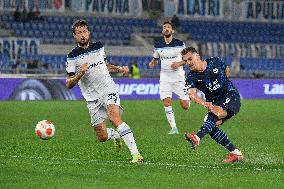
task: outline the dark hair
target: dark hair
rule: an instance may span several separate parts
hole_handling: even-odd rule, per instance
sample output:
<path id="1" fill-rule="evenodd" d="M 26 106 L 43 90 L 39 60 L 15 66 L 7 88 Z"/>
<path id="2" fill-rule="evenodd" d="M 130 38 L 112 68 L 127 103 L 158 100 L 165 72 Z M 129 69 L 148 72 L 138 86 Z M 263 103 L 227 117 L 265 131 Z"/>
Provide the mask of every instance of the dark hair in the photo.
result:
<path id="1" fill-rule="evenodd" d="M 197 50 L 193 47 L 187 47 L 181 51 L 181 54 L 184 55 L 188 53 L 189 52 L 193 53 L 197 53 Z"/>
<path id="2" fill-rule="evenodd" d="M 173 28 L 173 24 L 169 21 L 168 20 L 164 22 L 163 25 L 168 24 L 172 26 Z"/>
<path id="3" fill-rule="evenodd" d="M 86 26 L 89 32 L 89 26 L 87 22 L 88 21 L 82 20 L 78 20 L 74 22 L 72 26 L 72 33 L 75 34 L 75 28 L 78 27 L 82 26 Z"/>

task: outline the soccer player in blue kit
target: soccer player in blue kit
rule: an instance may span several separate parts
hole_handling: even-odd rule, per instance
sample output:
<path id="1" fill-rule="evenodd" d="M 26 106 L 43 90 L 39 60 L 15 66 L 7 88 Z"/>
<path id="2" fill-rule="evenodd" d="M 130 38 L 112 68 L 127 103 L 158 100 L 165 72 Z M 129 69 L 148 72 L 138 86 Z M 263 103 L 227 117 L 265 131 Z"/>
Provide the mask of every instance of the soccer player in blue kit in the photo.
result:
<path id="1" fill-rule="evenodd" d="M 184 63 L 188 65 L 190 69 L 190 71 L 187 77 L 187 82 L 189 89 L 188 93 L 191 100 L 207 108 L 208 112 L 204 119 L 204 122 L 199 131 L 195 135 L 195 132 L 189 133 L 185 133 L 185 138 L 191 145 L 194 150 L 199 145 L 200 141 L 205 135 L 209 134 L 212 139 L 226 148 L 230 152 L 227 158 L 222 162 L 226 163 L 230 163 L 243 160 L 244 158 L 240 150 L 236 148 L 234 144 L 229 139 L 225 133 L 218 126 L 222 124 L 227 120 L 238 113 L 240 109 L 240 96 L 237 90 L 231 81 L 228 79 L 229 75 L 229 68 L 219 57 L 213 57 L 205 60 L 201 60 L 200 57 L 195 48 L 191 47 L 187 47 L 181 51 Z M 205 93 L 206 101 L 201 98 L 197 95 L 197 89 Z"/>

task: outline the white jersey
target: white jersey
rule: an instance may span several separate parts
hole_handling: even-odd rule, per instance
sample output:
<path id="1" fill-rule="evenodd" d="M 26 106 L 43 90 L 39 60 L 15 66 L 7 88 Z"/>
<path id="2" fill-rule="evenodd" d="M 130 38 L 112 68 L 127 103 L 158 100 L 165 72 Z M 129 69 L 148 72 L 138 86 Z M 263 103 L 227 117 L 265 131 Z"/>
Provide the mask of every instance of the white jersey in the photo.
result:
<path id="1" fill-rule="evenodd" d="M 81 90 L 82 94 L 87 101 L 93 101 L 105 95 L 113 93 L 118 93 L 118 89 L 111 76 L 110 75 L 105 62 L 105 52 L 102 43 L 97 42 L 95 43 L 90 43 L 88 48 L 85 49 L 78 46 L 73 49 L 67 56 L 66 69 L 68 75 L 70 76 L 74 75 L 79 71 L 82 64 L 87 63 L 88 65 L 88 70 L 79 81 L 78 84 Z"/>
<path id="2" fill-rule="evenodd" d="M 185 48 L 185 44 L 181 41 L 177 39 L 173 38 L 171 42 L 168 44 L 162 39 L 156 42 L 154 46 L 154 49 L 153 58 L 158 59 L 160 59 L 161 64 L 160 81 L 173 82 L 181 81 L 185 81 L 185 73 L 182 66 L 180 66 L 177 70 L 173 70 L 170 65 L 174 62 L 178 62 L 182 60 L 182 58 L 181 51 Z"/>

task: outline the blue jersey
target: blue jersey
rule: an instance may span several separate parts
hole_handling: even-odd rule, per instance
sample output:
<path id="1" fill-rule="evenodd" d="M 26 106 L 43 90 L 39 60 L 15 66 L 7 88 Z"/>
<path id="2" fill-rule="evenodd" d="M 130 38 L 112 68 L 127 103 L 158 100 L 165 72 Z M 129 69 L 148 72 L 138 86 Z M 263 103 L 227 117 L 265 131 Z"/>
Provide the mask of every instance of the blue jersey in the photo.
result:
<path id="1" fill-rule="evenodd" d="M 207 64 L 206 69 L 202 72 L 190 71 L 187 77 L 187 83 L 190 89 L 191 88 L 196 88 L 204 93 L 207 101 L 212 102 L 218 101 L 218 99 L 225 97 L 226 94 L 230 92 L 237 92 L 237 90 L 234 86 L 232 82 L 227 78 L 225 71 L 227 66 L 220 58 L 216 57 L 211 57 L 213 58 L 206 59 Z"/>

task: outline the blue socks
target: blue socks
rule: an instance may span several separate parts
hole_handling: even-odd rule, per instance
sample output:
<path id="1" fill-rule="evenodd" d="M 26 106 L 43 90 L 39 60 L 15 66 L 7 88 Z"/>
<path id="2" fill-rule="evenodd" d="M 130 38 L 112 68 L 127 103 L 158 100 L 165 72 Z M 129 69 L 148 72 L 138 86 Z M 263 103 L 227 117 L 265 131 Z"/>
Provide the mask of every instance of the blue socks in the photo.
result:
<path id="1" fill-rule="evenodd" d="M 204 122 L 197 134 L 197 136 L 201 139 L 207 134 L 211 132 L 216 126 L 215 124 L 218 119 L 218 117 L 214 114 L 210 112 L 209 111 L 207 119 Z"/>
<path id="2" fill-rule="evenodd" d="M 220 144 L 230 151 L 231 152 L 235 150 L 236 148 L 230 141 L 224 131 L 223 131 L 216 126 L 209 134 L 213 140 L 214 140 L 219 144 Z"/>
<path id="3" fill-rule="evenodd" d="M 218 128 L 215 124 L 218 119 L 218 117 L 214 114 L 210 112 L 209 111 L 207 119 L 204 122 L 197 134 L 197 135 L 201 140 L 206 134 L 210 133 L 209 134 L 213 140 L 214 140 L 219 144 L 220 144 L 230 151 L 230 152 L 235 150 L 236 148 L 230 141 L 225 133 L 225 132 Z"/>

